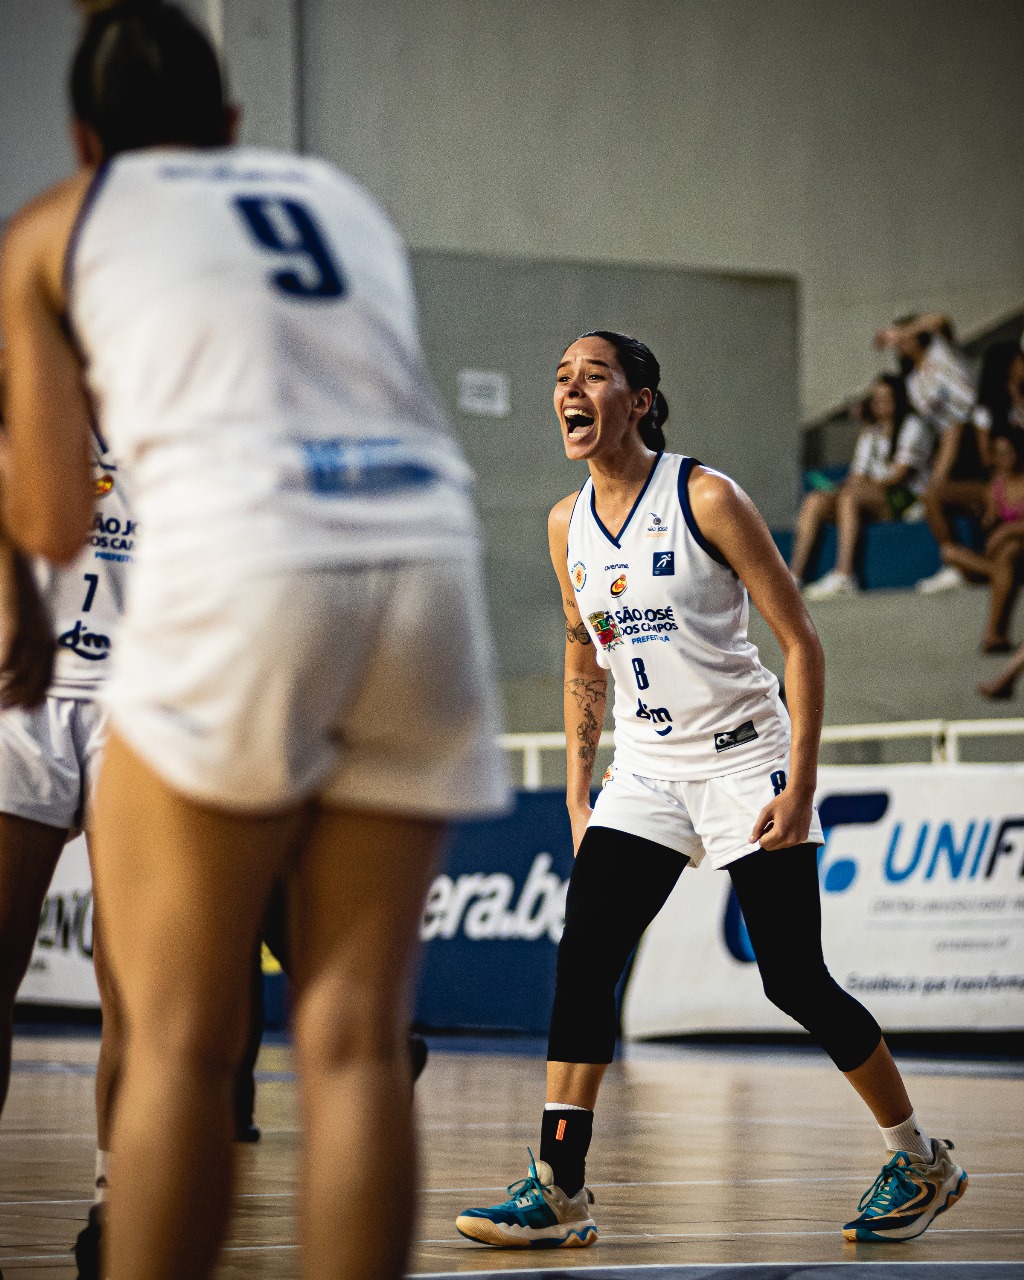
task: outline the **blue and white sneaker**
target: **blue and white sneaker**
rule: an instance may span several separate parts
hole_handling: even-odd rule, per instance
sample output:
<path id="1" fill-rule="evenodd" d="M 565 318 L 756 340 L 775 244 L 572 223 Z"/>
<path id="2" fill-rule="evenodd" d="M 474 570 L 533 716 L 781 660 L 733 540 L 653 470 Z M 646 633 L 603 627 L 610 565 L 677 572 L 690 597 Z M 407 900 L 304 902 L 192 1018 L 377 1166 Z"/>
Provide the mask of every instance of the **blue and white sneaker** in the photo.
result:
<path id="1" fill-rule="evenodd" d="M 597 1242 L 597 1226 L 590 1215 L 589 1205 L 593 1203 L 594 1196 L 586 1186 L 571 1198 L 554 1185 L 552 1168 L 545 1161 L 535 1161 L 530 1151 L 530 1172 L 526 1178 L 508 1187 L 509 1200 L 489 1207 L 468 1209 L 456 1218 L 456 1227 L 464 1237 L 496 1247 L 555 1248 L 562 1247 L 587 1247 Z"/>
<path id="2" fill-rule="evenodd" d="M 889 1159 L 858 1205 L 861 1215 L 844 1226 L 843 1235 L 848 1241 L 874 1241 L 909 1240 L 921 1235 L 938 1215 L 948 1209 L 962 1197 L 968 1187 L 968 1175 L 946 1153 L 954 1147 L 950 1141 L 932 1139 L 932 1163 L 917 1155 L 905 1152 L 887 1152 Z"/>

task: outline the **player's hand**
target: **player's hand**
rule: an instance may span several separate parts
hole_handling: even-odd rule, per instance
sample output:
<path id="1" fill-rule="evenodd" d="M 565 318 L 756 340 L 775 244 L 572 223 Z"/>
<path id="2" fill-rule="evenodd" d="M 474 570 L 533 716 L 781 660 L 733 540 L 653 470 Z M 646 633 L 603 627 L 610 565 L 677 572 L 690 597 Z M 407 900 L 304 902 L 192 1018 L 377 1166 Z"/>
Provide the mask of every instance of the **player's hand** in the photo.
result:
<path id="1" fill-rule="evenodd" d="M 787 787 L 761 810 L 750 836 L 750 843 L 759 844 L 764 851 L 793 847 L 807 842 L 813 810 L 813 795 L 805 796 L 791 787 Z"/>
<path id="2" fill-rule="evenodd" d="M 588 804 L 579 808 L 570 809 L 570 820 L 572 832 L 574 858 L 578 854 L 579 848 L 593 811 Z"/>
<path id="3" fill-rule="evenodd" d="M 30 708 L 42 704 L 52 679 L 56 646 L 49 617 L 40 595 L 27 558 L 9 545 L 0 545 L 0 600 L 2 607 L 3 652 L 0 658 L 0 706 Z"/>

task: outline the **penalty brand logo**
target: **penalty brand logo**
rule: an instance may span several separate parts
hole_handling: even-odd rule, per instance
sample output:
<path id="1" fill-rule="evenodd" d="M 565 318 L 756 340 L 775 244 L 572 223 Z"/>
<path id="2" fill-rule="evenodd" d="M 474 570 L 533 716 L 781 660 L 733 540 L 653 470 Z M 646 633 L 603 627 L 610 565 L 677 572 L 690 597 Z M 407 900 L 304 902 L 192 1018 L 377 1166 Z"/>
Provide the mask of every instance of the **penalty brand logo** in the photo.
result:
<path id="1" fill-rule="evenodd" d="M 455 878 L 442 874 L 435 878 L 427 896 L 420 934 L 422 940 L 453 939 L 460 933 L 472 941 L 537 941 L 546 935 L 550 943 L 557 944 L 563 931 L 568 882 L 552 872 L 553 856 L 546 852 L 537 854 L 518 894 L 515 879 L 504 872 L 463 874 Z"/>

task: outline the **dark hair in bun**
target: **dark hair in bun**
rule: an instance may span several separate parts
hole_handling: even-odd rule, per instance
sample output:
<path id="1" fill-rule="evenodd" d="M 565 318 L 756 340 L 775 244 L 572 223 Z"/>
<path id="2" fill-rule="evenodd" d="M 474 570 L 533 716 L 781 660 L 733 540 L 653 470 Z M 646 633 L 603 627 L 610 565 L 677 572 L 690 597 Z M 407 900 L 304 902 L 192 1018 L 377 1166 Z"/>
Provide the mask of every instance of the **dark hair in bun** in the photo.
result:
<path id="1" fill-rule="evenodd" d="M 669 416 L 668 400 L 659 389 L 660 377 L 660 366 L 658 360 L 644 343 L 633 337 L 616 332 L 596 330 L 585 333 L 581 337 L 596 337 L 606 341 L 615 348 L 618 360 L 631 389 L 636 390 L 646 387 L 652 392 L 651 408 L 637 426 L 644 445 L 659 453 L 667 447 L 663 427 Z"/>
<path id="2" fill-rule="evenodd" d="M 96 0 L 79 0 L 88 19 L 71 67 L 70 94 L 74 117 L 96 130 L 106 156 L 165 143 L 207 148 L 226 144 L 225 94 L 218 59 L 207 37 L 174 5 L 157 0 L 119 0 L 113 3 Z"/>

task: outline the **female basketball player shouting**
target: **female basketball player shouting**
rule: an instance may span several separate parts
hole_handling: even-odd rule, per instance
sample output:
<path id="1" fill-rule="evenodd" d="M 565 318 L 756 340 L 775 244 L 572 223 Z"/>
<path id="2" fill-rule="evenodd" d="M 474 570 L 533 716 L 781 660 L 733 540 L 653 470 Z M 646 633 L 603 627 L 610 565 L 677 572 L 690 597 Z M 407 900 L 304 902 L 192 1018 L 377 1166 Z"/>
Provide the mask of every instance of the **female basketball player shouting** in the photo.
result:
<path id="1" fill-rule="evenodd" d="M 647 347 L 630 337 L 603 331 L 587 334 L 568 347 L 557 368 L 554 400 L 567 456 L 588 463 L 589 482 L 553 509 L 549 523 L 551 556 L 562 591 L 566 619 L 565 714 L 568 748 L 568 805 L 577 855 L 569 887 L 548 1050 L 547 1102 L 542 1120 L 540 1158 L 506 1203 L 462 1214 L 456 1224 L 465 1236 L 498 1246 L 588 1245 L 597 1238 L 583 1177 L 599 1087 L 615 1045 L 617 980 L 646 927 L 662 907 L 687 862 L 727 869 L 742 908 L 767 996 L 814 1035 L 865 1101 L 881 1128 L 889 1160 L 844 1232 L 848 1239 L 905 1239 L 916 1235 L 965 1191 L 967 1176 L 920 1127 L 876 1021 L 830 977 L 822 956 L 816 849 L 823 837 L 813 802 L 824 690 L 823 653 L 800 596 L 754 504 L 731 480 L 688 457 L 667 453 L 661 426 L 668 414 L 657 361 Z M 748 591 L 783 648 L 792 729 L 773 677 L 747 638 Z M 604 714 L 608 672 L 614 676 L 615 757 L 592 811 L 592 768 Z"/>
<path id="2" fill-rule="evenodd" d="M 206 39 L 174 6 L 136 1 L 106 7 L 88 25 L 73 65 L 74 136 L 85 168 L 16 216 L 4 246 L 0 302 L 11 367 L 3 496 L 4 526 L 26 551 L 67 562 L 93 524 L 88 395 L 131 482 L 141 532 L 107 691 L 112 729 L 97 796 L 95 854 L 111 959 L 127 1007 L 128 1043 L 115 1123 L 104 1273 L 122 1280 L 208 1276 L 229 1208 L 233 1077 L 246 1035 L 248 974 L 261 912 L 272 883 L 289 872 L 294 932 L 294 1024 L 304 1125 L 302 1214 L 303 1274 L 371 1280 L 403 1274 L 415 1196 L 407 1028 L 410 974 L 421 904 L 445 819 L 505 805 L 468 470 L 448 434 L 425 375 L 406 254 L 388 220 L 359 186 L 321 161 L 262 151 L 234 151 L 217 61 Z"/>

